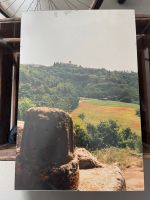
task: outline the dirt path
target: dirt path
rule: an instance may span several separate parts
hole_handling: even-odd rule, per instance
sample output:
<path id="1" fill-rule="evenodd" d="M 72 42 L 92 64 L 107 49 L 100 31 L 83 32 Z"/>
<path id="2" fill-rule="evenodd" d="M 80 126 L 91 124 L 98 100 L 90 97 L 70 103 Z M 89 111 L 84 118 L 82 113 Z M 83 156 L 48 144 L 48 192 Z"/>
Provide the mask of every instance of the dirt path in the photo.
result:
<path id="1" fill-rule="evenodd" d="M 135 166 L 131 166 L 133 167 L 126 168 L 125 172 L 124 170 L 124 175 L 126 182 L 127 191 L 143 191 L 144 189 L 144 177 L 143 168 Z"/>

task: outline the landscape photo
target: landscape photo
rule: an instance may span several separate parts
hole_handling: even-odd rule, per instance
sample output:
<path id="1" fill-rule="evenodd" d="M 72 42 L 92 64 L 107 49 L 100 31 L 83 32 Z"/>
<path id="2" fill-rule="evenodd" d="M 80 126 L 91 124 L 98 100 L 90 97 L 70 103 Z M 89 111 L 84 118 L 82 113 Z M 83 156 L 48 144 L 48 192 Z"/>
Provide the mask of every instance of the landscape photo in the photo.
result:
<path id="1" fill-rule="evenodd" d="M 144 191 L 144 174 L 143 167 L 141 127 L 140 103 L 136 49 L 135 19 L 133 11 L 111 11 L 105 10 L 103 11 L 67 11 L 31 12 L 24 14 L 22 19 L 21 42 L 21 52 L 19 86 L 17 150 L 16 167 L 15 189 L 22 190 L 64 190 L 87 191 Z"/>

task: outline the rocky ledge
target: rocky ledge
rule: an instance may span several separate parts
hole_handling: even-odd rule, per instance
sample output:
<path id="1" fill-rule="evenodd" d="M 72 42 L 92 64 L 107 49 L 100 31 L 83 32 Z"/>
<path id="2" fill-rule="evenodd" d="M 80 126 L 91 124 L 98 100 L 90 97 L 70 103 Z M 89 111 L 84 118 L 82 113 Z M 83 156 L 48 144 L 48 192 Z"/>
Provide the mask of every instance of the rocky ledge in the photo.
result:
<path id="1" fill-rule="evenodd" d="M 105 166 L 102 168 L 85 169 L 81 169 L 80 172 L 80 176 L 79 185 L 78 187 L 79 191 L 126 191 L 126 187 L 125 180 L 119 168 L 115 166 Z"/>
<path id="2" fill-rule="evenodd" d="M 122 171 L 117 166 L 113 165 L 106 165 L 97 160 L 91 153 L 84 148 L 79 148 L 75 147 L 73 125 L 71 117 L 66 113 L 58 109 L 42 108 L 33 108 L 28 111 L 28 118 L 26 118 L 25 127 L 23 122 L 18 122 L 18 132 L 17 153 L 16 176 L 16 188 L 26 189 L 29 185 L 34 187 L 27 188 L 29 189 L 41 189 L 46 190 L 59 189 L 83 191 L 126 191 L 126 186 Z M 31 185 L 31 177 L 33 182 Z M 37 187 L 35 188 L 36 183 Z"/>

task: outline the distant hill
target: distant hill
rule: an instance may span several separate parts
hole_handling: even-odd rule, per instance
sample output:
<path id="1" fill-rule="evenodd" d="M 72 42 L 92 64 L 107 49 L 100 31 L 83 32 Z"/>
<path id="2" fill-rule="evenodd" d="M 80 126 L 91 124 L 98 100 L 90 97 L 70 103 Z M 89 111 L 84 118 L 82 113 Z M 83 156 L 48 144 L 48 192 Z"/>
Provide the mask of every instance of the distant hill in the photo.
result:
<path id="1" fill-rule="evenodd" d="M 125 102 L 130 103 L 139 103 L 138 82 L 138 74 L 134 72 L 116 71 L 110 71 L 103 68 L 99 69 L 93 68 L 84 68 L 81 66 L 71 64 L 59 63 L 54 63 L 54 65 L 48 67 L 44 66 L 36 65 L 21 65 L 20 70 L 20 85 L 19 96 L 22 100 L 26 98 L 30 99 L 31 103 L 37 106 L 42 106 L 57 107 L 63 109 L 67 111 L 71 111 L 75 109 L 78 105 L 79 99 L 81 97 L 98 99 L 105 100 L 109 100 Z"/>

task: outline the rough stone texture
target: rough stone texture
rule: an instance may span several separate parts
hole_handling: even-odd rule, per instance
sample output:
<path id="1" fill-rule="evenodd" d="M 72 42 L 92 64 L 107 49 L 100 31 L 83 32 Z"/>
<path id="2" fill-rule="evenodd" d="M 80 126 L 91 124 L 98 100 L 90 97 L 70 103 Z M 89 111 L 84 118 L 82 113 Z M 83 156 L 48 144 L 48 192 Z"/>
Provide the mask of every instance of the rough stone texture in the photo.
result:
<path id="1" fill-rule="evenodd" d="M 126 191 L 126 185 L 122 173 L 119 168 L 113 165 L 110 166 L 101 164 L 90 152 L 83 148 L 75 148 L 74 152 L 74 135 L 72 125 L 72 121 L 69 115 L 62 111 L 57 109 L 43 108 L 33 108 L 28 111 L 26 120 L 25 125 L 25 129 L 23 132 L 24 123 L 18 122 L 19 129 L 18 127 L 19 140 L 17 142 L 17 146 L 18 152 L 16 166 L 16 189 L 27 190 L 68 190 L 91 191 Z M 56 148 L 56 153 L 52 148 Z M 21 152 L 20 149 L 20 142 L 21 144 Z M 79 165 L 80 167 L 80 173 L 79 170 Z"/>
<path id="2" fill-rule="evenodd" d="M 71 118 L 68 114 L 61 110 L 52 108 L 32 108 L 28 110 L 26 117 L 20 152 L 17 157 L 16 170 L 16 189 L 77 189 L 79 176 L 78 164 L 78 160 L 74 157 L 74 140 L 73 123 Z M 61 182 L 62 176 L 63 172 L 65 178 L 62 184 Z M 59 184 L 54 179 L 60 180 Z"/>
<path id="3" fill-rule="evenodd" d="M 50 170 L 50 179 L 48 180 L 48 184 L 49 182 L 57 188 L 59 188 L 65 190 L 69 188 L 71 190 L 77 189 L 78 187 L 78 181 L 76 180 L 79 180 L 79 169 L 78 160 L 76 157 L 68 163 L 56 168 L 55 167 Z"/>
<path id="4" fill-rule="evenodd" d="M 61 110 L 52 108 L 31 108 L 27 113 L 25 122 L 23 138 L 22 137 L 21 150 L 21 155 L 26 158 L 31 161 L 29 162 L 34 162 L 34 160 L 36 160 L 36 164 L 42 165 L 46 162 L 52 165 L 58 165 L 63 164 L 69 161 L 74 148 L 73 135 L 73 125 L 71 117 L 68 114 Z M 41 160 L 43 161 L 41 164 Z"/>
<path id="5" fill-rule="evenodd" d="M 75 148 L 75 153 L 78 158 L 79 162 L 79 168 L 82 169 L 87 169 L 100 167 L 104 167 L 104 165 L 97 160 L 89 151 L 84 148 Z"/>
<path id="6" fill-rule="evenodd" d="M 126 187 L 125 180 L 119 168 L 115 166 L 106 166 L 102 168 L 84 169 L 80 170 L 80 180 L 78 190 L 81 191 L 126 191 Z"/>
<path id="7" fill-rule="evenodd" d="M 22 121 L 17 121 L 17 135 L 16 148 L 16 152 L 19 153 L 20 151 L 20 149 L 22 138 L 24 127 L 24 122 Z"/>
<path id="8" fill-rule="evenodd" d="M 65 164 L 58 167 L 48 166 L 44 168 L 41 169 L 36 166 L 31 166 L 27 163 L 22 162 L 22 160 L 19 155 L 18 157 L 17 155 L 16 170 L 15 188 L 18 190 L 76 190 L 78 189 L 79 179 L 79 167 L 78 162 L 76 157 L 69 162 Z M 33 171 L 33 167 L 35 171 L 34 173 Z"/>

